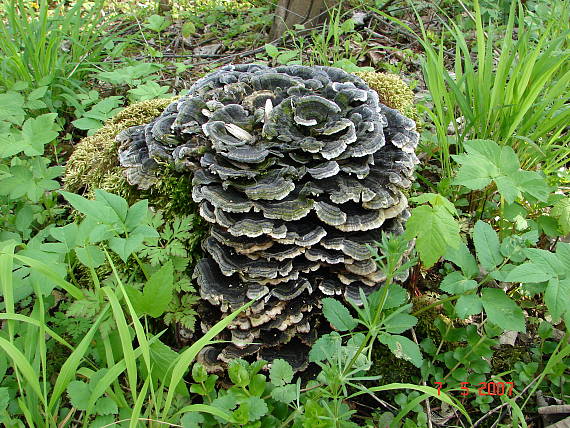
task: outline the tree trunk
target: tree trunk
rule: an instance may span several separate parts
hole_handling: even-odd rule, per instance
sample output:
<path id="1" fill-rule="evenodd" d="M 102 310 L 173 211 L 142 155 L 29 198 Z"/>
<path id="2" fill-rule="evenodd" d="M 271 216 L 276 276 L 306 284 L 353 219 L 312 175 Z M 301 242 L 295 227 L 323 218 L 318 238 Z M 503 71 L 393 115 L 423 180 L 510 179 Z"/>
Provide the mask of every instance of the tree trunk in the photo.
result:
<path id="1" fill-rule="evenodd" d="M 292 29 L 297 24 L 301 24 L 308 28 L 314 27 L 324 20 L 327 8 L 335 4 L 336 0 L 279 0 L 276 10 L 272 28 L 270 34 L 271 40 L 279 39 L 285 30 Z"/>

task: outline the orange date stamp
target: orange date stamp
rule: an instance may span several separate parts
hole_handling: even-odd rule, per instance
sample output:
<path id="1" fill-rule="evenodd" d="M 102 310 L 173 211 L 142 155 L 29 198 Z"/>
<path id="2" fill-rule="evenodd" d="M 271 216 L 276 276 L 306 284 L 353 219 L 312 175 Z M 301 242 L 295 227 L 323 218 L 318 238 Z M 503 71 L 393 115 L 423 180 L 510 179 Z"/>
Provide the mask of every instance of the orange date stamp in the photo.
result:
<path id="1" fill-rule="evenodd" d="M 505 395 L 512 396 L 514 384 L 513 382 L 497 382 L 491 381 L 489 382 L 481 382 L 477 384 L 477 395 L 484 396 L 500 396 Z M 469 382 L 460 382 L 460 388 L 461 392 L 460 395 L 467 396 L 475 393 L 470 389 L 471 383 Z M 441 390 L 443 386 L 443 382 L 433 382 L 437 387 L 438 395 L 440 395 Z"/>

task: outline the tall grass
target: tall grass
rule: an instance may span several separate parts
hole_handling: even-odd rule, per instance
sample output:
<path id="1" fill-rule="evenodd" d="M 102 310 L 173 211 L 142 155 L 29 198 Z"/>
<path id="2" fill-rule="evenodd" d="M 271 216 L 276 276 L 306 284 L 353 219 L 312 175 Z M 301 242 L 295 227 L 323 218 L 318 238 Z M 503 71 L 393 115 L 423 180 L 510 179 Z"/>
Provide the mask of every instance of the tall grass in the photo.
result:
<path id="1" fill-rule="evenodd" d="M 87 74 L 94 70 L 93 65 L 101 60 L 104 46 L 111 39 L 104 35 L 106 27 L 102 12 L 104 0 L 97 0 L 88 3 L 83 0 L 74 1 L 69 5 L 62 1 L 58 1 L 55 7 L 51 9 L 47 0 L 39 0 L 35 9 L 32 2 L 20 0 L 2 0 L 0 14 L 3 22 L 0 26 L 0 87 L 10 88 L 17 82 L 25 82 L 32 88 L 45 85 L 52 89 L 52 96 L 70 89 L 76 89 Z"/>
<path id="2" fill-rule="evenodd" d="M 570 5 L 564 4 L 561 17 L 551 15 L 537 41 L 533 37 L 533 33 L 525 22 L 525 11 L 521 4 L 512 1 L 507 26 L 499 29 L 492 22 L 485 26 L 478 1 L 474 0 L 473 18 L 475 26 L 475 41 L 472 47 L 463 30 L 451 20 L 444 23 L 455 49 L 452 72 L 446 63 L 445 40 L 441 39 L 438 46 L 433 45 L 421 20 L 418 16 L 421 34 L 416 34 L 425 52 L 422 68 L 425 82 L 431 96 L 432 107 L 426 111 L 435 126 L 445 177 L 452 177 L 451 151 L 463 152 L 463 142 L 469 139 L 491 139 L 502 145 L 510 145 L 516 149 L 525 169 L 540 166 L 548 175 L 564 164 L 570 152 L 570 135 L 565 129 L 570 121 L 570 111 L 568 107 L 570 75 L 570 53 L 568 49 Z M 448 127 L 453 127 L 453 137 L 448 139 Z M 393 18 L 388 17 L 411 31 L 405 24 Z"/>
<path id="3" fill-rule="evenodd" d="M 29 427 L 57 428 L 65 425 L 75 410 L 70 409 L 64 395 L 69 384 L 78 377 L 89 379 L 100 369 L 107 368 L 106 373 L 98 378 L 90 390 L 87 407 L 79 418 L 83 420 L 83 426 L 87 426 L 94 413 L 96 401 L 106 393 L 122 408 L 132 407 L 130 426 L 136 428 L 144 417 L 167 425 L 182 412 L 198 411 L 213 414 L 233 423 L 231 415 L 209 405 L 188 405 L 181 410 L 172 406 L 174 397 L 181 389 L 189 396 L 182 378 L 201 349 L 212 341 L 242 311 L 254 302 L 248 303 L 221 320 L 191 346 L 176 356 L 160 382 L 152 378 L 153 368 L 158 362 L 153 359 L 151 347 L 163 333 L 152 335 L 143 324 L 136 313 L 111 258 L 107 256 L 115 277 L 115 288 L 107 285 L 99 290 L 106 300 L 93 324 L 78 344 L 74 346 L 50 329 L 46 323 L 45 314 L 44 296 L 38 285 L 35 290 L 35 304 L 29 316 L 16 313 L 12 296 L 14 295 L 12 276 L 16 260 L 57 279 L 59 286 L 75 294 L 79 290 L 61 278 L 55 271 L 32 259 L 14 254 L 16 243 L 5 242 L 0 251 L 0 286 L 6 309 L 0 315 L 0 321 L 6 321 L 8 334 L 0 334 L 0 352 L 5 354 L 14 373 L 17 383 L 18 394 L 16 398 L 19 410 Z M 113 351 L 108 356 L 105 367 L 97 367 L 88 357 L 94 338 L 103 341 L 105 348 L 112 345 L 99 333 L 99 326 L 111 317 L 119 335 L 122 357 L 118 362 L 113 361 Z M 51 339 L 72 351 L 59 369 L 54 381 L 48 377 L 48 360 L 47 343 Z M 125 372 L 127 388 L 132 398 L 133 406 L 129 405 L 120 382 Z"/>

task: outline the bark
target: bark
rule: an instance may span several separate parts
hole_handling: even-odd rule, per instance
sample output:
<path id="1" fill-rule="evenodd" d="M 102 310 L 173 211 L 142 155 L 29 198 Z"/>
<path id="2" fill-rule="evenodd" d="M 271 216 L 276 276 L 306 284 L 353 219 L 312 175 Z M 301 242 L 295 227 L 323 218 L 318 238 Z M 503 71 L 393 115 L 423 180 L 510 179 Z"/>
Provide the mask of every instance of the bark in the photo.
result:
<path id="1" fill-rule="evenodd" d="M 302 24 L 307 28 L 311 28 L 316 26 L 322 22 L 326 16 L 326 10 L 335 4 L 336 0 L 279 0 L 277 5 L 273 25 L 270 34 L 272 40 L 279 38 L 286 30 L 291 29 L 297 24 Z"/>

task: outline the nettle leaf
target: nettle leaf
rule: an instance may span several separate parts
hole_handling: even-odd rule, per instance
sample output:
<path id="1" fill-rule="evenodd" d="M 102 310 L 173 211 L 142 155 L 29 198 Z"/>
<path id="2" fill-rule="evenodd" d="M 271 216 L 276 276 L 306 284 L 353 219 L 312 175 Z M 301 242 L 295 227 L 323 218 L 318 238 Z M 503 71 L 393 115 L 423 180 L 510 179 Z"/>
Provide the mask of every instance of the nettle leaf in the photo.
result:
<path id="1" fill-rule="evenodd" d="M 282 386 L 291 382 L 292 381 L 294 372 L 290 364 L 286 361 L 282 359 L 275 359 L 271 364 L 270 375 L 270 379 L 272 384 L 276 386 Z"/>
<path id="2" fill-rule="evenodd" d="M 503 258 L 500 251 L 500 245 L 498 235 L 489 224 L 479 220 L 474 227 L 473 238 L 474 244 L 479 260 L 485 269 L 489 271 L 492 270 L 503 262 Z"/>
<path id="3" fill-rule="evenodd" d="M 349 331 L 355 328 L 358 323 L 351 315 L 348 309 L 341 303 L 337 300 L 332 298 L 326 298 L 322 300 L 323 307 L 322 311 L 327 320 L 331 323 L 334 328 L 340 331 Z"/>
<path id="4" fill-rule="evenodd" d="M 419 346 L 408 338 L 402 336 L 383 333 L 379 337 L 379 341 L 387 346 L 396 357 L 402 359 L 409 361 L 417 367 L 421 367 L 423 360 Z"/>
<path id="5" fill-rule="evenodd" d="M 552 278 L 548 283 L 544 296 L 545 303 L 553 319 L 558 320 L 564 313 L 568 312 L 568 308 L 570 300 L 570 278 L 560 280 L 557 278 Z"/>
<path id="6" fill-rule="evenodd" d="M 550 215 L 556 218 L 561 231 L 563 235 L 570 234 L 570 198 L 566 198 L 558 201 L 552 207 Z"/>
<path id="7" fill-rule="evenodd" d="M 479 314 L 483 308 L 482 303 L 480 297 L 475 294 L 468 295 L 462 295 L 457 301 L 455 305 L 455 310 L 458 316 L 462 319 L 464 319 L 472 315 Z"/>
<path id="8" fill-rule="evenodd" d="M 398 313 L 390 317 L 384 323 L 385 328 L 388 333 L 399 334 L 404 332 L 414 327 L 417 323 L 417 318 L 409 314 L 402 313 Z"/>
<path id="9" fill-rule="evenodd" d="M 505 330 L 510 330 L 522 332 L 526 331 L 524 315 L 522 309 L 500 289 L 484 288 L 482 291 L 481 300 L 489 321 Z"/>
<path id="10" fill-rule="evenodd" d="M 434 206 L 423 205 L 412 210 L 412 214 L 407 223 L 404 237 L 409 240 L 416 238 L 416 248 L 422 262 L 426 268 L 433 266 L 447 251 L 449 247 L 456 248 L 462 241 L 459 233 L 460 229 L 459 225 L 447 208 L 443 205 L 438 205 Z"/>
<path id="11" fill-rule="evenodd" d="M 450 294 L 462 294 L 466 292 L 478 288 L 478 283 L 474 280 L 464 277 L 462 273 L 455 271 L 447 275 L 440 284 L 440 289 Z"/>

